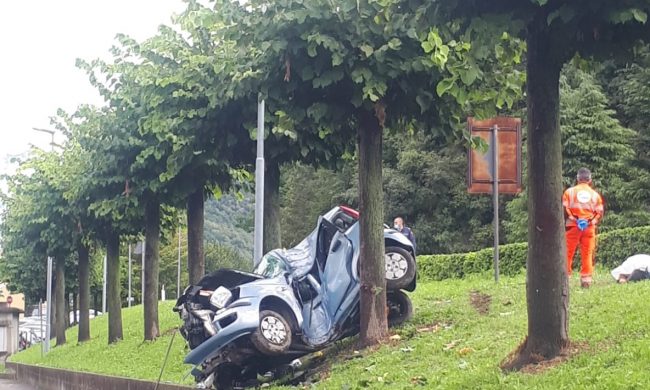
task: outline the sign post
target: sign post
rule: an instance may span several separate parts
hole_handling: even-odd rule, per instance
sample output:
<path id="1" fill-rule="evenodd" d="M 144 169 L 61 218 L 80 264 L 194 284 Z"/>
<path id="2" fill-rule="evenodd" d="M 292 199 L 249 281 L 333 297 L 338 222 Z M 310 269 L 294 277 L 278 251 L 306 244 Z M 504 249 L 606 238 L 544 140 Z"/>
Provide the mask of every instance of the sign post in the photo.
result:
<path id="1" fill-rule="evenodd" d="M 499 178 L 498 145 L 499 147 L 498 138 L 498 134 L 499 128 L 497 124 L 492 127 L 492 161 L 491 165 L 492 177 L 492 186 L 493 190 L 492 192 L 493 200 L 494 218 L 493 222 L 494 228 L 494 268 L 495 282 L 499 282 Z"/>
<path id="2" fill-rule="evenodd" d="M 492 194 L 494 213 L 493 225 L 494 229 L 494 271 L 495 281 L 499 282 L 499 194 L 516 194 L 522 191 L 521 146 L 521 122 L 520 118 L 499 117 L 483 120 L 476 120 L 470 117 L 468 121 L 468 129 L 472 138 L 480 138 L 488 147 L 486 152 L 470 148 L 468 155 L 468 192 L 479 194 Z"/>

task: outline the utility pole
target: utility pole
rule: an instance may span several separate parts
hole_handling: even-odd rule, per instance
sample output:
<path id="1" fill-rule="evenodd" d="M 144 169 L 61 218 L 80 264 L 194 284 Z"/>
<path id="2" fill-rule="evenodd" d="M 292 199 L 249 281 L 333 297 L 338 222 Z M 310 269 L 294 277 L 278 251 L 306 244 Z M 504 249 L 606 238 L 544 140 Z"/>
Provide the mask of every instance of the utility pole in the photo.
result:
<path id="1" fill-rule="evenodd" d="M 43 352 L 48 353 L 50 349 L 50 343 L 52 311 L 52 258 L 48 256 L 47 261 L 47 274 L 46 289 L 47 287 L 46 296 L 47 303 L 46 316 L 46 332 L 45 336 L 43 340 Z M 37 128 L 32 128 L 33 130 L 50 134 L 51 138 L 50 147 L 51 145 L 51 151 L 54 151 L 54 137 L 55 131 L 53 130 Z"/>
<path id="2" fill-rule="evenodd" d="M 257 152 L 255 176 L 255 205 L 254 248 L 253 265 L 256 266 L 260 261 L 262 257 L 263 243 L 263 227 L 264 197 L 264 172 L 265 168 L 264 153 L 264 120 L 265 100 L 260 100 L 258 104 L 257 133 Z"/>

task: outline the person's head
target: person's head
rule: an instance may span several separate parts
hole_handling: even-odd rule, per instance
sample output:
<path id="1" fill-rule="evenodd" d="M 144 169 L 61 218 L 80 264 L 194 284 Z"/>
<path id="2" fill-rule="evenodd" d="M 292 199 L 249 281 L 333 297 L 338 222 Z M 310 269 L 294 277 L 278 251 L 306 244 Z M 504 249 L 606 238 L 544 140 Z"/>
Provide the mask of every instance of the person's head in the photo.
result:
<path id="1" fill-rule="evenodd" d="M 583 167 L 578 170 L 576 179 L 578 183 L 585 183 L 589 184 L 592 182 L 592 178 L 591 171 L 587 168 Z"/>
<path id="2" fill-rule="evenodd" d="M 394 228 L 399 231 L 401 231 L 402 230 L 404 226 L 404 222 L 402 217 L 396 217 L 394 220 Z"/>

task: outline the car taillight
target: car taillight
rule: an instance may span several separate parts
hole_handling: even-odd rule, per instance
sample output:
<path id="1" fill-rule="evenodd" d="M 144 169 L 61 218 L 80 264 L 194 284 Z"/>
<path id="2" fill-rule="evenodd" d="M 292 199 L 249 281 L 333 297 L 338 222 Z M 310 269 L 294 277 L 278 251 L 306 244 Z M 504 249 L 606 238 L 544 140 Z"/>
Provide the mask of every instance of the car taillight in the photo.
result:
<path id="1" fill-rule="evenodd" d="M 339 206 L 342 211 L 356 220 L 360 219 L 359 218 L 359 212 L 356 210 L 346 206 Z"/>

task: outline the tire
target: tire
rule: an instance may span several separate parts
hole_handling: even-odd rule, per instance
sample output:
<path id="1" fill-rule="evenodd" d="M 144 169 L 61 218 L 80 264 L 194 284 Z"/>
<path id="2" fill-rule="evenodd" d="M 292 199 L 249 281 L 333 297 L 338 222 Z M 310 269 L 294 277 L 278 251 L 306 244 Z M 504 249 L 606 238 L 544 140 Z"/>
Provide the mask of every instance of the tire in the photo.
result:
<path id="1" fill-rule="evenodd" d="M 400 290 L 396 291 L 391 291 L 387 292 L 388 322 L 389 327 L 393 327 L 398 326 L 411 319 L 413 315 L 413 306 L 411 301 L 407 294 Z"/>
<path id="2" fill-rule="evenodd" d="M 251 340 L 256 349 L 263 354 L 273 356 L 285 353 L 289 348 L 292 342 L 292 328 L 289 321 L 282 315 L 277 312 L 270 310 L 262 310 L 260 313 L 260 321 L 257 330 L 251 336 Z"/>
<path id="3" fill-rule="evenodd" d="M 386 282 L 387 290 L 397 290 L 407 288 L 411 283 L 415 277 L 416 269 L 416 263 L 411 253 L 401 247 L 389 246 L 385 248 L 385 256 Z"/>
<path id="4" fill-rule="evenodd" d="M 220 390 L 233 390 L 235 387 L 234 370 L 234 366 L 229 364 L 225 364 L 216 370 L 216 375 L 215 380 L 213 384 L 213 389 Z"/>

